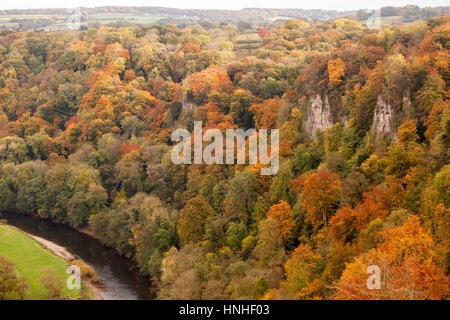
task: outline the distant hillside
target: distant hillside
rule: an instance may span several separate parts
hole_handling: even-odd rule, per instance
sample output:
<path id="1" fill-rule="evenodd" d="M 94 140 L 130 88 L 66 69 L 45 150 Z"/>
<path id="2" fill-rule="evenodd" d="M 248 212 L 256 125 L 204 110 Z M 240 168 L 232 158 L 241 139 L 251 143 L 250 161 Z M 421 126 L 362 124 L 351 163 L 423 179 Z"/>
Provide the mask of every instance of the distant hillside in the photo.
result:
<path id="1" fill-rule="evenodd" d="M 80 8 L 82 26 L 87 27 L 91 24 L 95 26 L 99 25 L 128 25 L 175 24 L 179 26 L 183 26 L 194 23 L 199 23 L 207 27 L 212 27 L 222 24 L 235 24 L 244 29 L 269 25 L 276 25 L 289 18 L 299 18 L 311 20 L 327 20 L 342 17 L 347 17 L 363 21 L 367 20 L 373 13 L 367 10 L 351 11 L 288 9 L 278 9 L 248 8 L 240 10 L 216 10 L 182 9 L 159 7 L 122 7 L 106 6 L 108 7 Z M 32 30 L 36 29 L 51 30 L 67 29 L 66 21 L 73 14 L 70 10 L 63 8 L 58 9 L 24 9 L 0 10 L 0 29 L 21 30 Z M 416 6 L 406 6 L 404 7 L 385 7 L 381 9 L 382 23 L 391 24 L 399 24 L 421 19 L 427 19 L 437 16 L 442 16 L 450 12 L 450 7 L 440 8 L 420 8 Z"/>

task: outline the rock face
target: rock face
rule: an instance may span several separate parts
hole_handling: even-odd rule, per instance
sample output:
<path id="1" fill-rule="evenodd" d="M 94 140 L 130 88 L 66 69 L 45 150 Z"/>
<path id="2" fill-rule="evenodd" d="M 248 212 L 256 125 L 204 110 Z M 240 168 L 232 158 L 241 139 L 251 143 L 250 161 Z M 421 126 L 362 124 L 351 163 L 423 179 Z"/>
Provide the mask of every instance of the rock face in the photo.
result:
<path id="1" fill-rule="evenodd" d="M 392 106 L 388 103 L 379 95 L 377 103 L 374 114 L 373 123 L 373 135 L 378 136 L 388 134 L 392 134 L 393 130 L 392 125 Z"/>
<path id="2" fill-rule="evenodd" d="M 328 101 L 328 97 L 325 98 L 325 102 L 323 102 L 319 94 L 318 94 L 310 99 L 311 105 L 310 109 L 307 113 L 307 117 L 305 125 L 307 133 L 314 139 L 316 138 L 315 134 L 317 130 L 325 130 L 333 125 L 332 116 L 330 109 L 330 106 Z"/>
<path id="3" fill-rule="evenodd" d="M 190 112 L 192 112 L 195 108 L 196 110 L 197 105 L 196 104 L 192 102 L 182 101 L 182 108 L 183 112 L 187 113 Z"/>

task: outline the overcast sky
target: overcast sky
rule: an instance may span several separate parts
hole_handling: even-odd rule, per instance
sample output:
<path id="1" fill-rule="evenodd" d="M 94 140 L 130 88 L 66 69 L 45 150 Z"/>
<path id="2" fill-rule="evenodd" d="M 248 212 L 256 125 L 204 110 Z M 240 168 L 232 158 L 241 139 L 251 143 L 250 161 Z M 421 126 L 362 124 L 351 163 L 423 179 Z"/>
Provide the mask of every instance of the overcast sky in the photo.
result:
<path id="1" fill-rule="evenodd" d="M 291 8 L 314 9 L 345 10 L 349 10 L 365 8 L 377 8 L 385 6 L 402 6 L 410 4 L 418 5 L 421 7 L 427 7 L 446 6 L 450 5 L 450 0 L 373 0 L 369 1 L 355 0 L 343 0 L 339 1 L 333 0 L 232 0 L 219 1 L 193 0 L 61 0 L 12 0 L 14 1 L 0 0 L 0 9 L 5 9 L 48 8 L 66 8 L 83 7 L 114 6 L 157 6 L 177 8 L 212 9 L 224 9 L 261 8 Z"/>

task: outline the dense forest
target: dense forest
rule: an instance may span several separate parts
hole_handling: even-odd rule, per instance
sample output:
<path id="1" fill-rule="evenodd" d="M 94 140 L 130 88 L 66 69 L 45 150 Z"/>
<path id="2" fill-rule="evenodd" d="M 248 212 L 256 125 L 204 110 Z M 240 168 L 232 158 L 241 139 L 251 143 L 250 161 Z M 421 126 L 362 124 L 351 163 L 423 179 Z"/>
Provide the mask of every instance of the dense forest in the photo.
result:
<path id="1" fill-rule="evenodd" d="M 448 299 L 450 295 L 450 166 L 449 162 L 450 128 L 449 88 L 450 82 L 450 15 L 372 30 L 356 20 L 341 18 L 322 22 L 290 19 L 278 27 L 255 29 L 256 47 L 235 46 L 240 34 L 236 26 L 225 24 L 208 28 L 197 24 L 179 28 L 174 25 L 90 28 L 79 31 L 38 32 L 0 32 L 0 208 L 48 218 L 91 233 L 123 255 L 135 260 L 143 274 L 150 275 L 160 299 Z M 280 133 L 280 169 L 275 176 L 260 175 L 260 165 L 175 165 L 171 160 L 171 134 L 177 127 L 192 130 L 194 120 L 200 120 L 207 128 L 278 128 Z M 384 278 L 381 290 L 367 289 L 367 266 L 378 265 Z"/>

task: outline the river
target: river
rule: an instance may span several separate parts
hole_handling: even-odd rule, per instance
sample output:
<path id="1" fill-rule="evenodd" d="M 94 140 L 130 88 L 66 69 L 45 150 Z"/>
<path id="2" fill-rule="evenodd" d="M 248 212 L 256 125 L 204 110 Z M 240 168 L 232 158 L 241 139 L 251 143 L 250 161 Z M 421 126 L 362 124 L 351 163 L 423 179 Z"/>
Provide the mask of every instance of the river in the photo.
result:
<path id="1" fill-rule="evenodd" d="M 6 219 L 7 223 L 20 229 L 28 233 L 51 241 L 65 248 L 77 258 L 92 266 L 97 274 L 101 285 L 100 292 L 104 300 L 131 300 L 154 299 L 155 295 L 150 291 L 151 283 L 149 279 L 138 272 L 138 269 L 133 261 L 119 255 L 114 249 L 104 246 L 97 240 L 84 233 L 76 231 L 68 226 L 24 214 L 1 211 L 0 219 Z"/>

